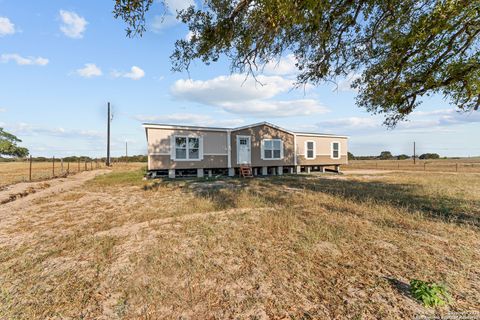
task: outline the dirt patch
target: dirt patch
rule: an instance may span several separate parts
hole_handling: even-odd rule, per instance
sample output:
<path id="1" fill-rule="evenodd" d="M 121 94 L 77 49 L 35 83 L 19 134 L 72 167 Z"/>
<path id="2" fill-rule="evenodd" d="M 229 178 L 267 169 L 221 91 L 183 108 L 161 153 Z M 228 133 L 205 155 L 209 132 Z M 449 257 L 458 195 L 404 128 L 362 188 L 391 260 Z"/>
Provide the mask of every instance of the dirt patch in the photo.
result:
<path id="1" fill-rule="evenodd" d="M 316 252 L 322 255 L 329 256 L 339 256 L 342 254 L 337 245 L 333 243 L 325 241 L 321 241 L 317 243 L 316 243 L 314 248 Z"/>
<path id="2" fill-rule="evenodd" d="M 48 183 L 44 182 L 22 183 L 11 185 L 0 190 L 0 204 L 5 204 L 16 200 L 21 199 L 33 194 L 37 194 L 35 198 L 43 197 L 47 194 L 57 193 L 62 191 L 66 191 L 78 186 L 98 175 L 110 172 L 110 170 L 96 170 L 94 171 L 88 171 L 69 177 L 50 180 Z"/>
<path id="3" fill-rule="evenodd" d="M 15 224 L 20 217 L 17 215 L 12 215 L 12 213 L 27 207 L 32 203 L 40 201 L 44 198 L 56 195 L 73 189 L 80 186 L 89 180 L 99 175 L 110 172 L 110 170 L 96 170 L 94 171 L 88 171 L 69 177 L 50 180 L 48 183 L 43 182 L 29 183 L 21 183 L 9 186 L 0 192 L 0 229 L 4 228 L 5 226 Z"/>
<path id="4" fill-rule="evenodd" d="M 9 188 L 7 187 L 0 191 L 0 205 L 8 203 L 27 196 L 36 192 L 50 187 L 50 184 L 46 183 L 37 183 L 27 187 L 23 186 L 18 187 L 15 185 Z"/>
<path id="5" fill-rule="evenodd" d="M 356 174 L 365 175 L 372 175 L 385 174 L 394 172 L 396 171 L 390 170 L 383 170 L 367 169 L 364 169 L 360 170 L 352 170 L 342 171 L 343 174 L 348 175 Z"/>
<path id="6" fill-rule="evenodd" d="M 389 242 L 382 240 L 377 240 L 373 242 L 373 245 L 377 248 L 385 250 L 392 252 L 396 252 L 398 249 L 399 248 L 395 245 Z"/>

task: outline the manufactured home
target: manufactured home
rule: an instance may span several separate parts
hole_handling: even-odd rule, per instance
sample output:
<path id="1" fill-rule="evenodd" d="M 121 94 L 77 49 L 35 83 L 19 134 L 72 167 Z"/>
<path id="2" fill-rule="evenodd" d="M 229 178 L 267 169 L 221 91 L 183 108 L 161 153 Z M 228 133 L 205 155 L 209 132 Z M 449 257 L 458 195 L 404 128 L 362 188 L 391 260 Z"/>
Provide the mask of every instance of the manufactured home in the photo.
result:
<path id="1" fill-rule="evenodd" d="M 254 175 L 281 175 L 285 173 L 296 173 L 316 171 L 324 172 L 327 167 L 339 172 L 340 166 L 348 163 L 348 137 L 339 135 L 299 132 L 294 132 L 266 122 L 235 128 L 226 128 L 174 125 L 144 123 L 148 146 L 148 167 L 149 175 L 153 177 L 167 175 L 171 178 L 178 176 L 198 176 L 223 174 L 233 176 L 240 172 L 240 168 L 249 167 Z"/>

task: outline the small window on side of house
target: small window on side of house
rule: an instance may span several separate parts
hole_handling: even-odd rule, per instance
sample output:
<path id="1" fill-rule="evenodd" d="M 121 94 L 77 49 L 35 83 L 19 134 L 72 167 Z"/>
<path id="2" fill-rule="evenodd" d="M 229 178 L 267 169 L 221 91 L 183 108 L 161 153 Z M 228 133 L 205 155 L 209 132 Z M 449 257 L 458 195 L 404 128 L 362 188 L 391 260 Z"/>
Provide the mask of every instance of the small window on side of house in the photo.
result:
<path id="1" fill-rule="evenodd" d="M 309 159 L 314 159 L 316 155 L 315 152 L 315 142 L 313 141 L 306 141 L 306 158 Z"/>
<path id="2" fill-rule="evenodd" d="M 332 158 L 335 159 L 339 159 L 340 157 L 340 144 L 337 142 L 332 142 Z"/>

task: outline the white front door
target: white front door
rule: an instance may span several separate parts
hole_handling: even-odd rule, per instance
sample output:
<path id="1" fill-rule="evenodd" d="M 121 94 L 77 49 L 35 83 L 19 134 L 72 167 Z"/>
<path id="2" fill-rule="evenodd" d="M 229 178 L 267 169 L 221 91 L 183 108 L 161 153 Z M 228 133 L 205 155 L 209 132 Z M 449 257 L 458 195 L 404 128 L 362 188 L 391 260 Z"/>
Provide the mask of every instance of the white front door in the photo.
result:
<path id="1" fill-rule="evenodd" d="M 237 136 L 237 160 L 238 164 L 250 164 L 251 162 L 251 140 L 250 136 Z"/>

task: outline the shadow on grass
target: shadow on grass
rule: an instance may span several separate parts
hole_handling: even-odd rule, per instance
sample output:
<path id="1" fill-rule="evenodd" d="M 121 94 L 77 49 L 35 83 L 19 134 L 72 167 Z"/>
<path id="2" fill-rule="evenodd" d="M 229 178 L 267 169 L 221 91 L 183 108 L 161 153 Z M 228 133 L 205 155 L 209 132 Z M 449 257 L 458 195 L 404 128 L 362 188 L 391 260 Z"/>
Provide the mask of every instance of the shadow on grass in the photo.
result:
<path id="1" fill-rule="evenodd" d="M 478 209 L 480 207 L 480 203 L 472 201 L 457 199 L 444 196 L 429 196 L 421 194 L 418 186 L 410 184 L 393 184 L 375 181 L 367 181 L 315 178 L 289 176 L 287 177 L 267 179 L 264 183 L 272 185 L 281 185 L 293 188 L 303 189 L 316 192 L 324 193 L 360 202 L 373 201 L 380 204 L 384 204 L 400 208 L 409 211 L 419 211 L 431 218 L 453 223 L 473 225 L 480 228 L 480 213 Z"/>
<path id="2" fill-rule="evenodd" d="M 364 181 L 341 179 L 329 179 L 320 177 L 290 176 L 282 176 L 250 180 L 238 179 L 223 179 L 212 181 L 193 180 L 181 182 L 186 191 L 191 191 L 200 197 L 207 198 L 215 203 L 220 208 L 228 209 L 237 207 L 238 203 L 237 199 L 243 191 L 254 196 L 265 204 L 283 204 L 288 205 L 290 200 L 289 189 L 299 191 L 304 190 L 327 194 L 359 202 L 372 202 L 397 207 L 410 212 L 420 211 L 428 218 L 459 224 L 466 224 L 480 227 L 480 203 L 472 201 L 451 198 L 446 196 L 433 196 L 423 195 L 418 186 L 410 184 L 392 184 L 375 181 Z M 255 186 L 250 187 L 255 180 Z M 277 188 L 281 187 L 287 190 Z"/>
<path id="3" fill-rule="evenodd" d="M 394 278 L 388 277 L 384 277 L 385 280 L 389 282 L 390 285 L 394 288 L 402 295 L 416 302 L 419 302 L 412 296 L 411 291 L 411 287 L 409 284 Z"/>

